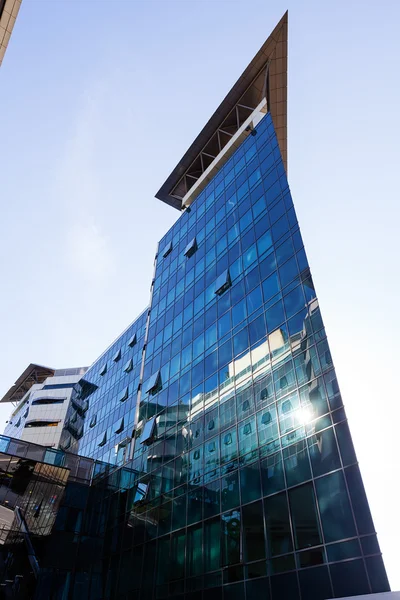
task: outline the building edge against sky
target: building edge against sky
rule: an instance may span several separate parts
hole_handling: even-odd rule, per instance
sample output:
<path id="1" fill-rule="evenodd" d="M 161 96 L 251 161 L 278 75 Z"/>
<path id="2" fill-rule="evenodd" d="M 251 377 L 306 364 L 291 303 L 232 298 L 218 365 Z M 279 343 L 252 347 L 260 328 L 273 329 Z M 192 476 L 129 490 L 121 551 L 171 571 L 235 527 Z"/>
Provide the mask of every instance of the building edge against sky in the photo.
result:
<path id="1" fill-rule="evenodd" d="M 73 390 L 66 421 L 74 420 L 82 435 L 72 437 L 63 429 L 61 447 L 122 467 L 109 477 L 101 490 L 97 528 L 89 503 L 78 520 L 74 506 L 75 536 L 83 548 L 92 534 L 105 542 L 81 572 L 79 559 L 65 582 L 65 598 L 164 598 L 186 600 L 263 597 L 322 600 L 390 590 L 357 463 L 313 283 L 286 178 L 286 102 L 287 18 L 286 14 L 156 195 L 183 213 L 157 246 L 149 306 L 85 373 Z M 59 582 L 59 567 L 49 566 L 37 597 L 50 597 Z M 57 530 L 68 530 L 69 512 L 65 511 Z"/>
<path id="2" fill-rule="evenodd" d="M 0 0 L 0 66 L 1 66 L 15 23 L 20 7 L 22 0 Z"/>
<path id="3" fill-rule="evenodd" d="M 10 402 L 14 407 L 4 432 L 7 436 L 50 447 L 58 448 L 63 430 L 67 432 L 66 439 L 79 438 L 80 429 L 77 425 L 78 416 L 68 422 L 66 418 L 74 386 L 81 380 L 86 371 L 87 367 L 54 370 L 50 368 L 34 364 L 30 364 L 19 377 L 15 383 L 0 400 L 1 403 Z M 72 407 L 77 414 L 84 414 L 85 406 L 74 401 Z M 63 449 L 68 449 L 67 440 Z"/>

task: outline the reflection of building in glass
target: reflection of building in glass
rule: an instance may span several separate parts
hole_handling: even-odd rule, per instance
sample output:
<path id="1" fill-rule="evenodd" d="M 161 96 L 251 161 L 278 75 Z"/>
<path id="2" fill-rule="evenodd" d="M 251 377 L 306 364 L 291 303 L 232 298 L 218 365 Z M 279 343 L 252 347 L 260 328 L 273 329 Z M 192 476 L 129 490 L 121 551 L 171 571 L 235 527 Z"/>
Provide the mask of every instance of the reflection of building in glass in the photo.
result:
<path id="1" fill-rule="evenodd" d="M 50 447 L 59 447 L 61 436 L 65 429 L 64 444 L 65 449 L 72 445 L 72 440 L 79 439 L 83 432 L 82 426 L 79 422 L 87 409 L 86 405 L 80 399 L 75 399 L 71 402 L 72 391 L 86 371 L 87 367 L 55 370 L 47 367 L 31 364 L 25 370 L 0 401 L 12 403 L 15 407 L 5 429 L 5 435 Z M 68 410 L 71 416 L 67 422 L 66 417 Z"/>
<path id="2" fill-rule="evenodd" d="M 93 364 L 74 388 L 60 447 L 92 458 L 91 484 L 71 492 L 69 481 L 51 534 L 42 548 L 36 594 L 39 598 L 76 598 L 213 600 L 266 598 L 274 600 L 319 600 L 389 590 L 389 586 L 348 427 L 324 328 L 286 176 L 286 83 L 287 23 L 286 14 L 156 195 L 159 199 L 183 211 L 157 247 L 149 306 Z"/>

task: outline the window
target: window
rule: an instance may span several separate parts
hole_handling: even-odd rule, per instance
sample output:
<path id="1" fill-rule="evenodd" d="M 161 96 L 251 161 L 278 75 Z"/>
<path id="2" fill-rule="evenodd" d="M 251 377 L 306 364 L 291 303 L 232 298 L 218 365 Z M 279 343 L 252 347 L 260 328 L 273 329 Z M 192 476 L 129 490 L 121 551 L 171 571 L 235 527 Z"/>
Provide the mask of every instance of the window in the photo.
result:
<path id="1" fill-rule="evenodd" d="M 140 443 L 143 444 L 148 444 L 152 442 L 154 438 L 155 432 L 155 424 L 156 420 L 154 416 L 146 422 L 143 428 L 140 438 Z"/>
<path id="2" fill-rule="evenodd" d="M 215 285 L 215 294 L 220 295 L 222 295 L 231 285 L 231 280 L 229 270 L 230 269 L 226 269 L 217 279 Z"/>
<path id="3" fill-rule="evenodd" d="M 292 409 L 292 405 L 290 400 L 286 400 L 282 405 L 282 413 L 287 413 L 291 411 Z"/>
<path id="4" fill-rule="evenodd" d="M 243 433 L 246 435 L 252 434 L 251 433 L 252 429 L 251 428 L 251 423 L 246 423 L 243 429 Z"/>
<path id="5" fill-rule="evenodd" d="M 214 421 L 215 420 L 211 419 L 208 424 L 208 430 L 210 430 L 214 429 L 215 425 Z"/>
<path id="6" fill-rule="evenodd" d="M 171 253 L 173 248 L 172 243 L 173 242 L 169 242 L 165 248 L 164 247 L 163 256 L 165 258 Z"/>
<path id="7" fill-rule="evenodd" d="M 123 391 L 119 399 L 121 401 L 119 402 L 123 402 L 128 398 L 129 394 L 129 386 L 127 386 Z"/>
<path id="8" fill-rule="evenodd" d="M 200 457 L 200 450 L 195 450 L 193 456 L 194 460 L 198 460 Z"/>
<path id="9" fill-rule="evenodd" d="M 129 359 L 125 365 L 123 370 L 127 373 L 131 371 L 132 371 L 133 367 L 133 363 L 132 359 Z"/>
<path id="10" fill-rule="evenodd" d="M 272 420 L 271 413 L 269 412 L 267 412 L 262 415 L 261 422 L 264 425 L 268 425 Z"/>
<path id="11" fill-rule="evenodd" d="M 286 376 L 284 376 L 280 378 L 280 389 L 283 389 L 287 387 L 288 385 L 288 381 Z"/>
<path id="12" fill-rule="evenodd" d="M 107 432 L 106 433 L 105 431 L 102 439 L 98 445 L 99 447 L 103 447 L 106 444 L 107 440 Z"/>
<path id="13" fill-rule="evenodd" d="M 29 411 L 29 408 L 27 408 L 23 416 L 24 420 L 28 415 Z"/>
<path id="14" fill-rule="evenodd" d="M 64 450 L 66 450 L 70 448 L 72 440 L 71 436 L 68 436 L 68 437 L 64 445 L 63 446 Z"/>
<path id="15" fill-rule="evenodd" d="M 67 397 L 44 397 L 42 398 L 38 398 L 32 401 L 32 405 L 41 405 L 58 404 L 62 404 L 66 398 Z"/>
<path id="16" fill-rule="evenodd" d="M 267 388 L 263 388 L 265 389 L 261 390 L 260 397 L 261 400 L 266 400 L 268 397 L 268 392 Z"/>
<path id="17" fill-rule="evenodd" d="M 128 345 L 129 347 L 133 347 L 137 342 L 137 337 L 135 332 L 131 337 L 129 341 L 128 340 Z"/>
<path id="18" fill-rule="evenodd" d="M 134 503 L 136 503 L 144 500 L 146 497 L 148 489 L 148 484 L 144 483 L 139 483 L 137 487 L 136 494 L 135 493 Z"/>
<path id="19" fill-rule="evenodd" d="M 152 392 L 153 394 L 160 389 L 161 389 L 161 374 L 160 370 L 159 370 L 154 373 L 153 374 L 148 381 L 145 392 L 148 393 Z"/>
<path id="20" fill-rule="evenodd" d="M 120 433 L 124 430 L 124 418 L 122 418 L 117 429 L 116 428 L 115 433 L 119 434 Z"/>
<path id="21" fill-rule="evenodd" d="M 189 258 L 196 252 L 197 248 L 197 246 L 196 237 L 194 237 L 187 245 L 183 254 Z"/>
<path id="22" fill-rule="evenodd" d="M 30 421 L 25 424 L 25 428 L 50 427 L 57 427 L 60 422 L 60 420 L 49 421 L 41 420 L 33 420 L 35 421 Z"/>
<path id="23" fill-rule="evenodd" d="M 115 354 L 113 358 L 114 363 L 115 362 L 118 362 L 121 358 L 121 349 L 119 349 Z"/>
<path id="24" fill-rule="evenodd" d="M 15 426 L 15 427 L 19 427 L 21 423 L 21 417 L 20 417 L 17 422 Z"/>
<path id="25" fill-rule="evenodd" d="M 208 451 L 209 453 L 213 453 L 215 451 L 216 447 L 215 441 L 213 441 L 208 444 Z"/>
<path id="26" fill-rule="evenodd" d="M 99 373 L 100 376 L 104 376 L 106 374 L 107 370 L 107 363 L 105 363 L 102 367 Z"/>
<path id="27" fill-rule="evenodd" d="M 243 402 L 242 407 L 242 411 L 244 412 L 248 410 L 249 410 L 250 406 L 250 404 L 248 400 L 247 400 Z"/>
<path id="28" fill-rule="evenodd" d="M 233 434 L 229 433 L 225 435 L 224 440 L 224 444 L 226 445 L 228 445 L 232 444 L 232 435 Z"/>
<path id="29" fill-rule="evenodd" d="M 97 414 L 93 415 L 90 422 L 89 427 L 92 428 L 96 425 L 97 421 Z"/>

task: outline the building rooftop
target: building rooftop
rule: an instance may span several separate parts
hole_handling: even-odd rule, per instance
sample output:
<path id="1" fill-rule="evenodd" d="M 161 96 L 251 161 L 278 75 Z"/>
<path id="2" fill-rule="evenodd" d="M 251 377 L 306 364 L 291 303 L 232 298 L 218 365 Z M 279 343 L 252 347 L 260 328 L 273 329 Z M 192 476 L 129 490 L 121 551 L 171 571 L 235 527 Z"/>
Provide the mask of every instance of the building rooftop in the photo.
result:
<path id="1" fill-rule="evenodd" d="M 182 210 L 182 199 L 215 159 L 261 102 L 266 98 L 267 108 L 273 120 L 285 168 L 287 171 L 287 63 L 288 13 L 286 12 L 261 48 L 242 74 L 156 194 L 157 198 L 179 210 Z"/>
<path id="2" fill-rule="evenodd" d="M 0 399 L 0 403 L 11 402 L 15 403 L 19 402 L 34 384 L 43 383 L 47 378 L 54 375 L 55 370 L 51 368 L 31 363 L 23 372 L 2 398 Z"/>

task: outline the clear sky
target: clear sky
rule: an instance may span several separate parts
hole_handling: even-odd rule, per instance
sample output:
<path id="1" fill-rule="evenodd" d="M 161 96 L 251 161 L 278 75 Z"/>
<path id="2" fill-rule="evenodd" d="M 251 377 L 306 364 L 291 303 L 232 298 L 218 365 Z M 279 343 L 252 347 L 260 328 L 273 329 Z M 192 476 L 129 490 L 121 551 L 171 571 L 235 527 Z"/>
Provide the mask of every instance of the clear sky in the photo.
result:
<path id="1" fill-rule="evenodd" d="M 400 590 L 400 572 L 398 560 L 400 482 L 398 434 L 400 417 L 399 370 L 399 209 L 398 189 L 400 121 L 399 114 L 400 2 L 396 0 L 274 0 L 142 0 L 24 0 L 0 73 L 0 285 L 0 396 L 31 361 L 58 368 L 89 365 L 147 305 L 156 243 L 180 214 L 153 196 L 288 7 L 289 13 L 289 181 L 317 290 L 361 468 L 392 588 Z M 0 432 L 11 407 L 0 407 Z"/>

